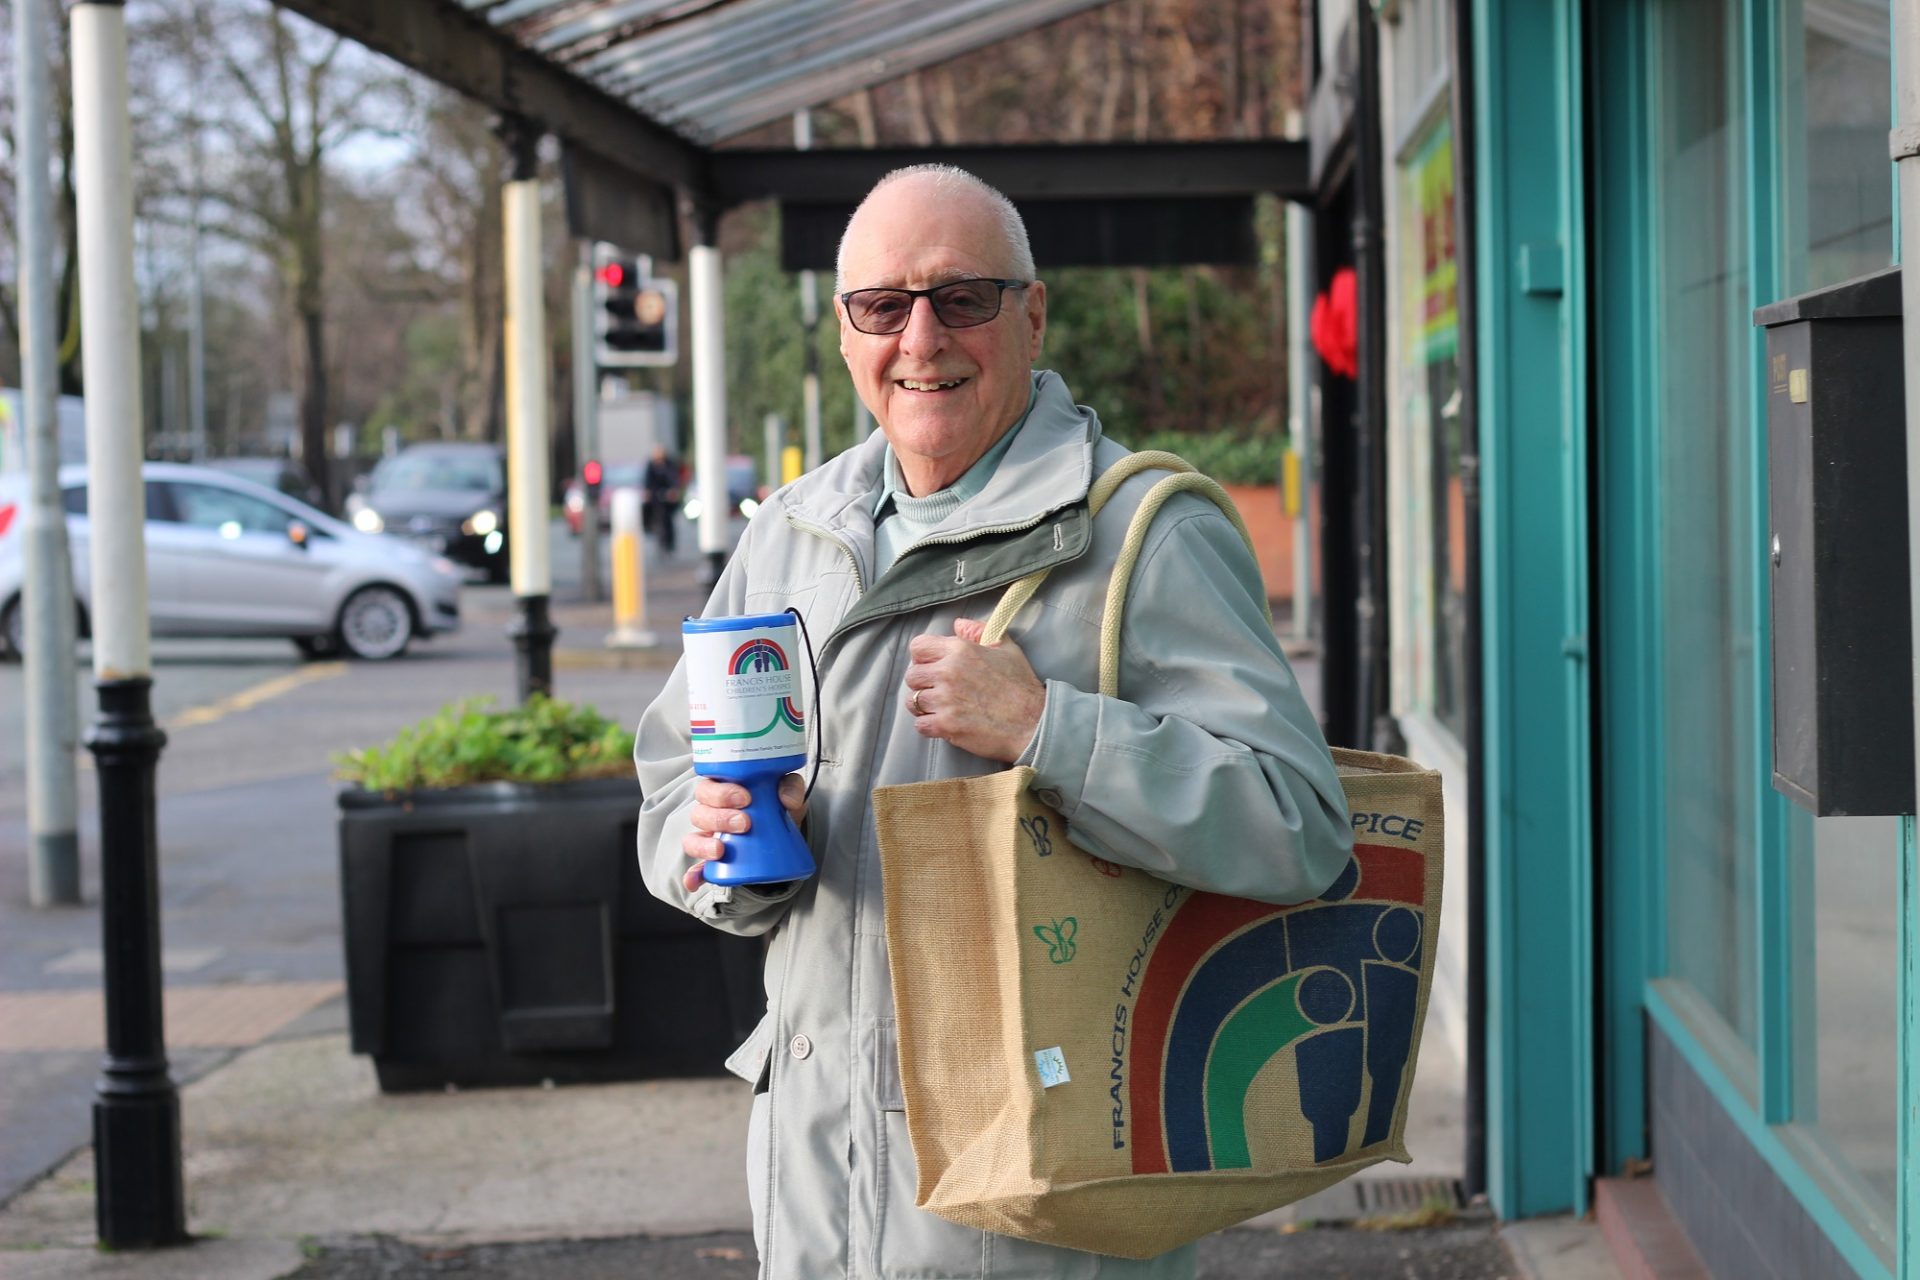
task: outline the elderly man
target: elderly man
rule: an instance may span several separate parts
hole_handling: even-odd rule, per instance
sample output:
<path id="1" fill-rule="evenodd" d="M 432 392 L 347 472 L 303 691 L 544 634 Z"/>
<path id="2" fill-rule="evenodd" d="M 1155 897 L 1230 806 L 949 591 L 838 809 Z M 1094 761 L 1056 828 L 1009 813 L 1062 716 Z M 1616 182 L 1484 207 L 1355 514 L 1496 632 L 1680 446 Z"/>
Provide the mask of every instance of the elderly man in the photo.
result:
<path id="1" fill-rule="evenodd" d="M 1045 332 L 1046 300 L 1019 215 L 1005 197 L 958 169 L 921 165 L 887 175 L 856 211 L 841 242 L 836 303 L 843 354 L 857 391 L 880 425 L 872 438 L 771 496 L 756 516 L 706 607 L 707 617 L 800 609 L 818 645 L 819 774 L 809 806 L 799 776 L 787 778 L 781 799 L 803 824 L 820 870 L 806 882 L 732 890 L 704 882 L 701 869 L 724 852 L 716 834 L 746 831 L 745 789 L 693 775 L 683 668 L 676 671 L 641 723 L 635 756 L 644 791 L 638 852 L 652 892 L 726 931 L 772 935 L 766 967 L 767 1017 L 728 1065 L 755 1086 L 749 1134 L 749 1183 L 762 1276 L 790 1280 L 836 1277 L 1175 1277 L 1193 1274 L 1191 1248 L 1142 1263 L 965 1230 L 914 1207 L 916 1175 L 900 1092 L 880 876 L 869 797 L 878 786 L 1033 766 L 1035 791 L 1067 819 L 1073 839 L 1099 856 L 1201 889 L 1280 902 L 1313 898 L 1345 867 L 1351 842 L 1342 792 L 1326 746 L 1270 631 L 1257 565 L 1231 524 L 1209 503 L 1181 494 L 1159 513 L 1139 559 L 1126 612 L 1119 699 L 1098 695 L 1099 628 L 1108 574 L 1152 473 L 1126 481 L 1097 521 L 1087 515 L 1089 482 L 1125 454 L 1053 373 L 1033 371 Z M 981 645 L 982 622 L 1006 584 L 1046 565 L 1053 573 L 998 646 Z"/>

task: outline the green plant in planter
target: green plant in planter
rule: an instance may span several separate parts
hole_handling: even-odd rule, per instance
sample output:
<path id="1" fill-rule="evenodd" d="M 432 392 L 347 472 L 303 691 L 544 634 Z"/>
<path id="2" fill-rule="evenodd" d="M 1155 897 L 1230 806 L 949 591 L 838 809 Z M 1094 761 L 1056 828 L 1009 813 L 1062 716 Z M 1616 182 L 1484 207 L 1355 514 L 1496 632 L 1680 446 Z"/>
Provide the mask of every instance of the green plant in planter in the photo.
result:
<path id="1" fill-rule="evenodd" d="M 388 744 L 333 755 L 337 778 L 372 791 L 390 794 L 491 782 L 548 783 L 631 774 L 633 732 L 601 716 L 596 710 L 535 694 L 522 707 L 495 710 L 492 697 L 466 698 L 399 732 Z"/>

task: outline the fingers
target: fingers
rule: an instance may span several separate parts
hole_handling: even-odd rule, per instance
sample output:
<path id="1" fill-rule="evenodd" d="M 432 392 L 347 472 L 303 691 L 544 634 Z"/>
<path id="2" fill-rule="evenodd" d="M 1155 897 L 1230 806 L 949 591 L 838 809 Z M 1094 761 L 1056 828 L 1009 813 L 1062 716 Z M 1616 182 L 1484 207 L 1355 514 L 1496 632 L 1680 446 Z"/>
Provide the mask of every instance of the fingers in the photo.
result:
<path id="1" fill-rule="evenodd" d="M 717 808 L 695 803 L 690 814 L 691 823 L 697 831 L 710 834 L 730 833 L 737 834 L 746 832 L 751 829 L 751 817 L 742 810 L 730 808 Z"/>
<path id="2" fill-rule="evenodd" d="M 977 644 L 982 642 L 986 629 L 986 622 L 974 619 L 962 618 L 954 620 L 954 636 L 969 643 Z"/>
<path id="3" fill-rule="evenodd" d="M 718 809 L 744 810 L 752 798 L 744 786 L 718 779 L 698 778 L 694 788 L 694 799 L 699 804 Z"/>
<path id="4" fill-rule="evenodd" d="M 786 775 L 779 784 L 778 795 L 781 804 L 793 818 L 796 823 L 804 818 L 807 810 L 807 790 L 804 778 L 799 773 Z"/>
<path id="5" fill-rule="evenodd" d="M 961 642 L 954 636 L 943 636 L 931 634 L 921 634 L 911 638 L 909 644 L 909 656 L 914 663 L 933 663 L 945 656 Z"/>
<path id="6" fill-rule="evenodd" d="M 693 864 L 683 875 L 683 886 L 690 892 L 697 890 L 704 879 L 704 863 L 717 860 L 725 853 L 725 846 L 716 838 L 696 832 L 688 832 L 683 838 L 682 845 L 684 853 L 693 860 Z"/>

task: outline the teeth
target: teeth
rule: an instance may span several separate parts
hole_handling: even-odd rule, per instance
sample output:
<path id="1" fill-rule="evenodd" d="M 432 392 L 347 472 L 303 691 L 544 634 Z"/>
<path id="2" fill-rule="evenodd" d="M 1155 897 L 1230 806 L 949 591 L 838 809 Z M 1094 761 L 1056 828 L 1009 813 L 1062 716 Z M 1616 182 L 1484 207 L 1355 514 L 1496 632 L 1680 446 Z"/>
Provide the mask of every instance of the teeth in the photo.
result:
<path id="1" fill-rule="evenodd" d="M 962 379 L 934 382 L 906 379 L 902 379 L 901 384 L 907 389 L 919 391 L 927 391 L 951 388 L 959 385 Z"/>

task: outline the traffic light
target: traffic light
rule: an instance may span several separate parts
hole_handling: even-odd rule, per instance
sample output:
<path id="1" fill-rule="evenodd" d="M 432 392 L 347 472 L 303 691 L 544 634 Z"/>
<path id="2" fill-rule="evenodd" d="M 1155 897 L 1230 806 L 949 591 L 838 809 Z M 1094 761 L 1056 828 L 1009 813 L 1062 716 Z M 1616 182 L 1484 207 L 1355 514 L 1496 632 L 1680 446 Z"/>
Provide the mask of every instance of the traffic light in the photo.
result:
<path id="1" fill-rule="evenodd" d="M 588 504 L 597 506 L 603 478 L 602 464 L 597 460 L 588 460 L 581 470 Z"/>
<path id="2" fill-rule="evenodd" d="M 653 279 L 648 258 L 625 255 L 611 245 L 600 244 L 596 249 L 594 283 L 597 363 L 604 368 L 667 366 L 677 362 L 677 284 L 670 279 Z"/>

